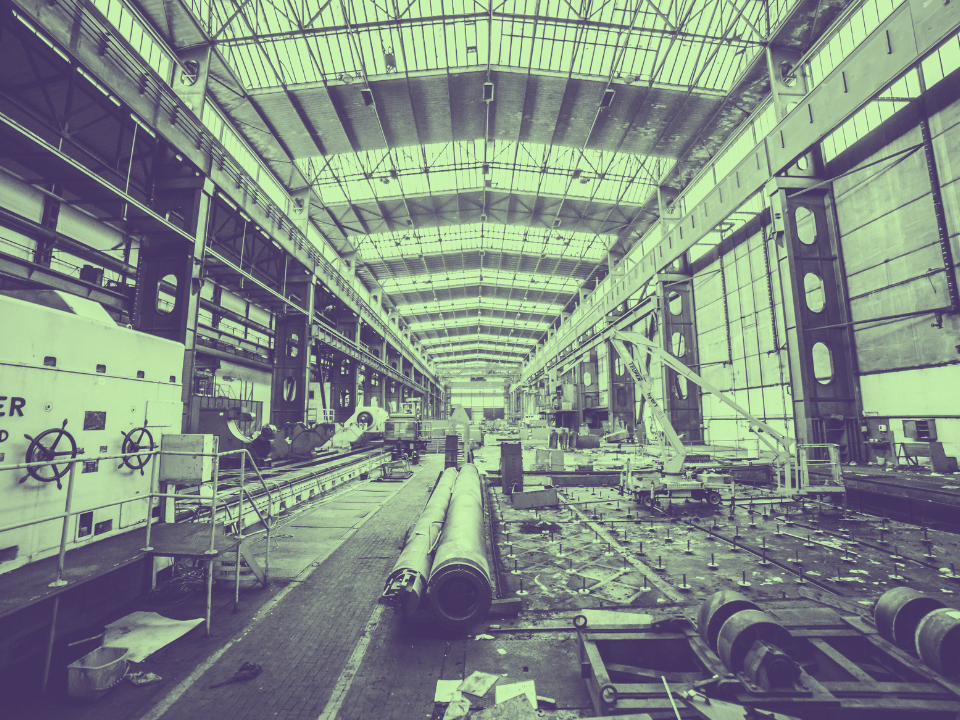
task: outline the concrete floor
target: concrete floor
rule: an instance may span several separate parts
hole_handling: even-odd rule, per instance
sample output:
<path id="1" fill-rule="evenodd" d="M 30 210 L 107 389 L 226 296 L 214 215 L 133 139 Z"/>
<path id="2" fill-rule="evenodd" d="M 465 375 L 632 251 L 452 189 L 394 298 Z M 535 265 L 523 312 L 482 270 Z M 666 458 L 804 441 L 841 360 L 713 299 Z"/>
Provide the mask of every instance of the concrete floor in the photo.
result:
<path id="1" fill-rule="evenodd" d="M 521 598 L 525 609 L 518 619 L 489 619 L 462 637 L 444 637 L 429 627 L 410 625 L 375 602 L 398 555 L 405 533 L 420 512 L 443 465 L 442 455 L 426 455 L 411 479 L 397 483 L 356 482 L 285 517 L 271 545 L 272 584 L 266 590 L 246 580 L 238 613 L 233 613 L 233 590 L 229 583 L 217 584 L 212 638 L 203 637 L 202 626 L 153 655 L 136 669 L 159 673 L 163 682 L 139 688 L 123 683 L 92 704 L 54 698 L 11 708 L 18 720 L 128 718 L 132 720 L 305 718 L 318 720 L 442 718 L 443 706 L 432 701 L 438 679 L 462 679 L 477 669 L 499 675 L 498 684 L 534 679 L 538 694 L 555 698 L 559 708 L 542 715 L 559 720 L 594 716 L 580 670 L 572 618 L 585 608 L 656 614 L 689 610 L 717 588 L 737 588 L 757 598 L 811 597 L 864 614 L 886 588 L 903 583 L 944 597 L 960 592 L 960 582 L 949 577 L 951 563 L 960 563 L 957 536 L 875 518 L 791 502 L 768 504 L 744 496 L 720 509 L 680 502 L 655 513 L 638 507 L 611 489 L 570 488 L 562 494 L 562 507 L 517 511 L 497 488 L 490 489 L 503 596 Z M 203 615 L 202 591 L 175 605 L 138 607 L 180 619 Z M 263 665 L 263 674 L 255 680 L 214 689 L 208 686 L 227 679 L 245 660 Z M 491 444 L 476 452 L 478 468 L 494 470 L 499 466 L 499 445 Z M 493 703 L 494 690 L 472 701 L 477 708 Z M 534 449 L 524 449 L 525 467 L 532 466 Z"/>
<path id="2" fill-rule="evenodd" d="M 930 529 L 816 503 L 766 498 L 767 493 L 741 486 L 733 504 L 728 497 L 720 508 L 679 500 L 652 511 L 620 495 L 616 488 L 568 488 L 561 491 L 561 507 L 515 511 L 506 495 L 494 494 L 500 520 L 496 542 L 505 567 L 504 580 L 511 593 L 519 592 L 521 583 L 528 609 L 626 606 L 647 608 L 674 602 L 699 602 L 719 588 L 736 589 L 761 599 L 815 596 L 868 608 L 889 587 L 904 584 L 945 598 L 960 591 L 960 580 L 953 568 L 960 565 L 960 538 L 952 533 Z M 585 459 L 603 460 L 604 452 L 576 453 Z M 533 462 L 534 451 L 524 449 L 525 468 Z M 525 476 L 525 489 L 535 489 L 536 477 Z"/>

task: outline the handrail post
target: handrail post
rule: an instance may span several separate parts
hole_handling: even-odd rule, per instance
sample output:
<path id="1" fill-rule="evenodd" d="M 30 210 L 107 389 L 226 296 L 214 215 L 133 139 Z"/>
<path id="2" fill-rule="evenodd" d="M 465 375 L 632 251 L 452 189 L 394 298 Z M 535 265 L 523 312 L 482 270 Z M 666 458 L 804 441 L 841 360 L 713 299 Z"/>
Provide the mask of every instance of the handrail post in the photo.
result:
<path id="1" fill-rule="evenodd" d="M 212 492 L 211 503 L 211 527 L 210 548 L 205 554 L 209 556 L 214 556 L 217 554 L 216 547 L 216 521 L 219 467 L 219 454 L 213 454 Z"/>
<path id="2" fill-rule="evenodd" d="M 245 452 L 240 454 L 241 463 L 240 470 L 240 490 L 238 508 L 237 534 L 242 540 L 243 534 L 243 512 L 244 490 L 246 456 Z"/>
<path id="3" fill-rule="evenodd" d="M 51 668 L 53 651 L 55 640 L 59 606 L 60 595 L 59 593 L 54 596 L 50 627 L 42 677 L 41 688 L 41 694 L 46 695 L 48 690 L 50 670 Z"/>
<path id="4" fill-rule="evenodd" d="M 151 539 L 153 506 L 154 495 L 159 493 L 158 482 L 159 474 L 160 454 L 158 450 L 153 456 L 153 460 L 151 470 L 151 476 L 150 487 L 147 499 L 146 536 L 145 545 L 141 549 L 142 552 L 152 552 L 153 548 L 150 543 Z"/>
<path id="5" fill-rule="evenodd" d="M 59 552 L 58 557 L 58 563 L 56 579 L 47 585 L 50 587 L 61 587 L 67 585 L 67 581 L 62 579 L 65 563 L 65 557 L 67 540 L 71 517 L 71 509 L 74 486 L 76 462 L 75 460 L 70 463 L 67 485 L 67 493 L 65 503 L 65 514 L 63 519 Z"/>
<path id="6" fill-rule="evenodd" d="M 219 466 L 219 454 L 213 454 L 213 466 L 211 512 L 211 532 L 210 549 L 205 552 L 206 557 L 207 587 L 205 629 L 206 637 L 210 636 L 211 627 L 212 605 L 213 567 L 214 558 L 217 554 L 216 545 L 216 519 L 218 484 Z"/>
<path id="7" fill-rule="evenodd" d="M 246 453 L 240 453 L 241 466 L 240 467 L 240 490 L 238 502 L 237 538 L 235 565 L 235 597 L 234 612 L 239 612 L 239 596 L 240 574 L 241 552 L 241 544 L 243 540 L 243 506 L 245 490 L 244 486 L 246 458 Z"/>

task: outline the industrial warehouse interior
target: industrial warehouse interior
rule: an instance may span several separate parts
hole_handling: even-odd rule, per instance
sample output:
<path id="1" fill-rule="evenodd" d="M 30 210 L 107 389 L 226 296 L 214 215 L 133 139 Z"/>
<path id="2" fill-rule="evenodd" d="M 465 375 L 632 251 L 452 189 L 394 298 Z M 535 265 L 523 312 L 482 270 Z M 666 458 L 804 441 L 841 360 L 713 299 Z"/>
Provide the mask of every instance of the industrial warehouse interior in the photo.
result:
<path id="1" fill-rule="evenodd" d="M 0 717 L 12 720 L 578 720 L 959 720 L 960 704 L 960 4 L 927 0 L 0 0 Z"/>

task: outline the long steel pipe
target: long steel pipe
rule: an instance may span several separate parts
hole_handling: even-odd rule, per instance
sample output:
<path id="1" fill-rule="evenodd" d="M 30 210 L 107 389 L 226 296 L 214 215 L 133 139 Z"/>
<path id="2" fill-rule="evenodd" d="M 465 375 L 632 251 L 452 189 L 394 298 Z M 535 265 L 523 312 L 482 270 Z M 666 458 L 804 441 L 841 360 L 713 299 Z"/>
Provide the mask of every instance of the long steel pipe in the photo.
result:
<path id="1" fill-rule="evenodd" d="M 456 468 L 447 468 L 441 475 L 427 503 L 413 527 L 405 545 L 388 579 L 379 603 L 392 605 L 411 615 L 418 609 L 430 578 L 431 568 L 430 555 L 436 547 L 447 514 L 457 475 Z"/>
<path id="2" fill-rule="evenodd" d="M 470 627 L 484 619 L 489 611 L 493 597 L 490 571 L 487 557 L 482 488 L 479 474 L 474 464 L 463 465 L 458 475 L 435 556 L 428 585 L 428 600 L 431 613 L 438 624 L 449 629 L 462 630 Z"/>

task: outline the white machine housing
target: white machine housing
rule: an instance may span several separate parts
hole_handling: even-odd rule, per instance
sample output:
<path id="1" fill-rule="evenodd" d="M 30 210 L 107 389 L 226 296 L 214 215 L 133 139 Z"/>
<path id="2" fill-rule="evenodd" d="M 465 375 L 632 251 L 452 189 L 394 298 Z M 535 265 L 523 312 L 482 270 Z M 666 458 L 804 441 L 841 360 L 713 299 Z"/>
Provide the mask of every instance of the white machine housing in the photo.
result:
<path id="1" fill-rule="evenodd" d="M 146 426 L 158 447 L 163 433 L 180 433 L 182 419 L 181 380 L 184 356 L 184 345 L 119 326 L 97 302 L 55 291 L 23 291 L 0 295 L 0 407 L 0 527 L 65 511 L 67 474 L 62 479 L 63 491 L 53 482 L 40 482 L 23 470 L 4 470 L 4 466 L 24 462 L 31 441 L 25 435 L 34 437 L 67 421 L 66 429 L 76 440 L 79 459 L 121 453 L 125 433 Z M 80 511 L 106 503 L 149 493 L 152 463 L 147 463 L 143 473 L 123 465 L 119 459 L 81 462 L 77 467 L 71 509 Z M 0 574 L 58 552 L 63 520 L 57 519 L 0 533 Z M 146 522 L 148 502 L 143 498 L 71 518 L 68 535 L 68 548 L 134 529 Z M 64 437 L 57 449 L 69 447 Z"/>
<path id="2" fill-rule="evenodd" d="M 329 449 L 348 449 L 351 443 L 357 441 L 366 433 L 382 433 L 390 416 L 385 409 L 373 406 L 358 407 L 357 409 L 329 441 L 322 448 Z"/>

